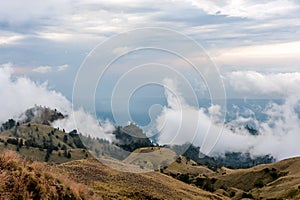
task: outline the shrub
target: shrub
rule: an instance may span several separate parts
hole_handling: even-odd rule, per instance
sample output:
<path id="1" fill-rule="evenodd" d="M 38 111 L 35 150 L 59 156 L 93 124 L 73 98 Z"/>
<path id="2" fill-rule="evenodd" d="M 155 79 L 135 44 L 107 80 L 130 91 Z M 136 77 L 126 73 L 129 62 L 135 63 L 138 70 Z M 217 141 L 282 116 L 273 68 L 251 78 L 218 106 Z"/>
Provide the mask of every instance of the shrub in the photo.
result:
<path id="1" fill-rule="evenodd" d="M 229 195 L 231 198 L 235 196 L 236 195 L 235 191 L 231 191 Z"/>
<path id="2" fill-rule="evenodd" d="M 242 198 L 245 198 L 254 199 L 253 195 L 250 193 L 245 193 L 245 191 L 242 195 Z"/>
<path id="3" fill-rule="evenodd" d="M 267 173 L 271 172 L 270 171 L 270 169 L 268 168 L 264 168 L 264 172 Z"/>
<path id="4" fill-rule="evenodd" d="M 181 163 L 181 159 L 182 161 L 181 157 L 178 157 L 176 160 L 177 163 Z"/>
<path id="5" fill-rule="evenodd" d="M 8 138 L 7 141 L 7 143 L 15 145 L 18 145 L 18 140 L 15 138 Z"/>
<path id="6" fill-rule="evenodd" d="M 68 151 L 67 156 L 67 158 L 71 158 L 71 155 L 70 151 Z"/>
<path id="7" fill-rule="evenodd" d="M 189 184 L 191 182 L 189 176 L 189 174 L 181 174 L 176 178 L 181 181 Z"/>
<path id="8" fill-rule="evenodd" d="M 16 125 L 16 121 L 12 119 L 9 119 L 8 121 L 2 124 L 3 129 L 6 130 L 10 129 Z"/>
<path id="9" fill-rule="evenodd" d="M 261 181 L 257 181 L 254 185 L 254 187 L 259 188 L 260 188 L 264 187 L 264 183 L 260 180 Z"/>

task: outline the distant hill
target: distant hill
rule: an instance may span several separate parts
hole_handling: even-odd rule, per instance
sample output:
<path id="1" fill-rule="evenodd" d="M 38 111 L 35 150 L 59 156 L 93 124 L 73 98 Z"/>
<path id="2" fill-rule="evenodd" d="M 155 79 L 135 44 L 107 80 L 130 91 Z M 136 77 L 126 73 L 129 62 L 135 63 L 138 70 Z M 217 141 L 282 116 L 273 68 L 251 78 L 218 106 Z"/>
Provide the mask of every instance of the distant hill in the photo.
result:
<path id="1" fill-rule="evenodd" d="M 270 198 L 285 199 L 300 199 L 300 179 L 299 172 L 300 162 L 300 158 L 292 158 L 290 159 L 284 160 L 277 163 L 265 165 L 260 165 L 255 167 L 250 170 L 249 169 L 239 170 L 233 172 L 227 175 L 227 177 L 221 178 L 216 182 L 216 187 L 224 182 L 228 180 L 225 179 L 230 179 L 230 184 L 227 185 L 247 191 L 253 194 L 254 197 Z M 247 177 L 251 177 L 251 182 L 243 185 L 242 182 L 246 183 Z"/>
<path id="2" fill-rule="evenodd" d="M 0 135 L 0 150 L 2 151 L 6 149 L 13 150 L 24 156 L 33 160 L 40 161 L 48 161 L 58 163 L 66 162 L 75 159 L 82 159 L 88 157 L 89 153 L 81 141 L 79 135 L 73 132 L 67 133 L 66 134 L 63 130 L 59 130 L 50 126 L 42 124 L 28 123 L 23 123 L 25 124 L 16 125 L 10 129 L 3 131 Z"/>
<path id="3" fill-rule="evenodd" d="M 146 148 L 141 148 L 136 150 L 127 157 L 124 161 L 125 163 L 137 165 L 142 169 L 148 170 L 154 170 L 158 171 L 162 168 L 170 164 L 175 161 L 178 156 L 175 152 L 170 149 L 166 148 L 154 147 L 144 147 Z"/>
<path id="4" fill-rule="evenodd" d="M 244 198 L 251 199 L 300 199 L 300 174 L 299 170 L 300 166 L 300 157 L 284 160 L 276 163 L 259 165 L 251 168 L 231 170 L 224 168 L 219 169 L 217 172 L 192 173 L 192 171 L 181 172 L 181 173 L 175 177 L 180 180 L 216 194 L 221 194 L 236 200 Z"/>
<path id="5" fill-rule="evenodd" d="M 17 121 L 13 119 L 9 119 L 0 126 L 0 132 L 5 131 L 3 130 L 8 130 L 17 125 L 25 123 L 32 123 L 39 124 L 50 125 L 51 123 L 52 122 L 59 119 L 63 119 L 65 116 L 61 113 L 56 110 L 57 109 L 53 110 L 49 108 L 40 106 L 35 106 L 35 107 L 28 109 L 23 113 L 19 117 L 18 121 Z"/>
<path id="6" fill-rule="evenodd" d="M 260 164 L 266 164 L 275 162 L 275 160 L 272 156 L 268 155 L 253 157 L 251 157 L 249 153 L 233 152 L 226 152 L 224 156 L 218 156 L 212 157 L 204 155 L 200 157 L 200 147 L 197 147 L 191 144 L 186 143 L 188 144 L 180 145 L 175 145 L 169 148 L 173 149 L 177 154 L 182 155 L 197 162 L 198 164 L 207 166 L 209 168 L 216 171 L 217 170 L 222 167 L 225 167 L 233 169 L 245 168 L 249 168 Z"/>
<path id="7" fill-rule="evenodd" d="M 54 121 L 59 119 L 63 119 L 65 116 L 60 112 L 55 109 L 53 110 L 49 108 L 40 106 L 36 106 L 34 107 L 29 109 L 24 112 L 21 116 L 21 122 L 26 123 L 30 122 L 33 123 L 50 125 L 50 123 Z"/>
<path id="8" fill-rule="evenodd" d="M 113 133 L 115 135 L 116 139 L 117 140 L 113 143 L 120 147 L 126 151 L 128 151 L 132 152 L 136 149 L 143 147 L 150 147 L 154 146 L 150 140 L 143 131 L 142 129 L 141 129 L 132 123 L 124 127 L 121 127 L 119 125 Z"/>

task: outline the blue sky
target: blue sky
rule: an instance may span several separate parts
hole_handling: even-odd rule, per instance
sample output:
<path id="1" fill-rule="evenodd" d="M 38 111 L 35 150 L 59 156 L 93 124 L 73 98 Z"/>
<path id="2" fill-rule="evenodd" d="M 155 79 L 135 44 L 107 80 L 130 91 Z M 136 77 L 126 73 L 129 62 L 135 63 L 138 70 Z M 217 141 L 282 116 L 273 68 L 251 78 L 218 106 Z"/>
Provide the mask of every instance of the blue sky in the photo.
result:
<path id="1" fill-rule="evenodd" d="M 14 74 L 18 76 L 27 76 L 39 82 L 48 81 L 50 87 L 61 92 L 71 99 L 73 84 L 77 71 L 87 55 L 96 45 L 117 34 L 138 28 L 149 27 L 158 27 L 172 29 L 188 36 L 200 43 L 225 76 L 227 72 L 248 70 L 265 73 L 294 72 L 300 71 L 300 2 L 296 0 L 276 0 L 272 1 L 244 0 L 231 1 L 227 0 L 222 1 L 170 0 L 151 1 L 145 0 L 89 0 L 85 1 L 57 0 L 40 2 L 35 0 L 22 1 L 16 0 L 6 1 L 2 0 L 0 4 L 0 65 L 10 65 L 14 70 Z M 126 63 L 131 65 L 130 60 Z"/>

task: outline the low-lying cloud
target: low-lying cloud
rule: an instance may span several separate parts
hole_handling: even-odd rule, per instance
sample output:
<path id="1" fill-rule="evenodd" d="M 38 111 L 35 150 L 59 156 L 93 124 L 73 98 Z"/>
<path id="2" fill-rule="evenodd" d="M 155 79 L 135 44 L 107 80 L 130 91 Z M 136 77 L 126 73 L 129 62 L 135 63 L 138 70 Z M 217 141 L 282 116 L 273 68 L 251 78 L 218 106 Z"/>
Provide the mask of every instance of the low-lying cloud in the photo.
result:
<path id="1" fill-rule="evenodd" d="M 165 92 L 168 104 L 156 119 L 155 125 L 158 131 L 157 140 L 158 144 L 182 144 L 190 142 L 197 146 L 203 146 L 203 142 L 207 136 L 208 130 L 212 130 L 209 134 L 218 134 L 217 130 L 223 129 L 223 131 L 209 155 L 223 155 L 225 152 L 230 151 L 249 153 L 253 156 L 270 154 L 279 160 L 286 158 L 300 155 L 299 140 L 300 142 L 300 120 L 297 111 L 300 107 L 300 73 L 288 73 L 266 74 L 250 71 L 238 71 L 227 74 L 227 80 L 231 88 L 241 93 L 245 93 L 253 92 L 264 95 L 269 94 L 276 94 L 282 96 L 284 100 L 283 104 L 271 103 L 265 108 L 264 113 L 268 116 L 266 121 L 258 121 L 253 114 L 247 118 L 239 116 L 232 122 L 225 124 L 219 119 L 221 107 L 217 105 L 213 105 L 208 108 L 199 108 L 189 105 L 178 90 L 176 84 L 171 80 L 166 80 L 164 84 L 168 87 Z M 93 115 L 87 114 L 84 110 L 80 109 L 72 112 L 71 103 L 60 93 L 49 89 L 46 83 L 42 84 L 38 84 L 25 77 L 13 77 L 13 68 L 7 67 L 0 67 L 0 90 L 2 97 L 0 101 L 1 109 L 0 122 L 3 122 L 10 118 L 18 118 L 23 111 L 36 105 L 46 106 L 60 111 L 69 116 L 67 118 L 54 122 L 52 126 L 63 128 L 68 131 L 75 129 L 84 134 L 89 134 L 96 137 L 113 140 L 112 132 L 115 128 L 109 121 L 99 122 Z M 249 121 L 253 122 L 258 131 L 259 135 L 252 135 L 242 126 L 237 126 Z M 250 114 L 254 111 L 248 110 Z"/>
<path id="2" fill-rule="evenodd" d="M 75 129 L 81 133 L 90 135 L 93 137 L 102 138 L 111 141 L 115 138 L 114 137 L 111 133 L 115 130 L 114 126 L 107 120 L 102 122 L 97 121 L 91 114 L 86 113 L 83 109 L 81 109 L 74 111 L 71 115 L 66 118 L 59 120 L 55 121 L 51 126 L 63 128 L 68 132 L 74 129 Z"/>
<path id="3" fill-rule="evenodd" d="M 114 130 L 113 124 L 112 126 L 108 121 L 100 122 L 91 115 L 80 109 L 73 112 L 71 103 L 67 98 L 60 93 L 49 89 L 46 83 L 38 84 L 25 77 L 13 77 L 13 69 L 10 67 L 0 67 L 0 88 L 1 98 L 0 102 L 1 108 L 0 122 L 4 122 L 10 118 L 19 118 L 22 113 L 28 109 L 35 106 L 35 105 L 48 107 L 52 109 L 56 109 L 67 116 L 65 119 L 56 121 L 52 124 L 56 127 L 63 128 L 67 131 L 70 131 L 76 129 L 83 134 L 87 134 L 95 137 L 104 138 L 109 140 L 113 137 L 109 134 Z"/>
<path id="4" fill-rule="evenodd" d="M 182 97 L 173 84 L 167 86 L 166 88 L 172 88 L 172 94 L 166 89 L 166 95 L 168 106 L 165 107 L 162 112 L 157 118 L 156 123 L 157 130 L 160 130 L 158 137 L 158 143 L 171 145 L 174 144 L 183 144 L 189 142 L 197 146 L 202 146 L 209 129 L 214 130 L 209 134 L 219 134 L 215 131 L 223 127 L 223 131 L 210 154 L 211 155 L 224 155 L 225 152 L 231 151 L 249 153 L 253 156 L 265 155 L 270 154 L 279 160 L 300 155 L 299 143 L 300 137 L 300 122 L 298 114 L 295 109 L 299 108 L 300 96 L 297 92 L 300 91 L 300 73 L 272 74 L 261 74 L 257 72 L 241 72 L 232 72 L 228 77 L 231 87 L 240 92 L 256 92 L 260 94 L 271 94 L 275 93 L 280 94 L 285 99 L 283 104 L 270 103 L 266 108 L 264 112 L 269 118 L 265 121 L 259 121 L 252 117 L 246 118 L 238 116 L 236 120 L 228 124 L 223 124 L 218 121 L 218 110 L 221 109 L 218 105 L 212 105 L 209 109 L 190 107 L 182 98 Z M 251 135 L 244 126 L 236 127 L 242 122 L 246 122 L 251 120 L 258 130 L 259 135 Z"/>
<path id="5" fill-rule="evenodd" d="M 0 85 L 1 101 L 0 99 L 1 110 L 0 121 L 4 121 L 10 118 L 18 117 L 19 115 L 27 109 L 37 105 L 47 106 L 48 107 L 59 110 L 65 114 L 71 111 L 71 107 L 70 103 L 62 94 L 52 90 L 48 90 L 47 83 L 37 84 L 29 79 L 25 77 L 13 77 L 13 69 L 9 67 L 0 67 Z"/>

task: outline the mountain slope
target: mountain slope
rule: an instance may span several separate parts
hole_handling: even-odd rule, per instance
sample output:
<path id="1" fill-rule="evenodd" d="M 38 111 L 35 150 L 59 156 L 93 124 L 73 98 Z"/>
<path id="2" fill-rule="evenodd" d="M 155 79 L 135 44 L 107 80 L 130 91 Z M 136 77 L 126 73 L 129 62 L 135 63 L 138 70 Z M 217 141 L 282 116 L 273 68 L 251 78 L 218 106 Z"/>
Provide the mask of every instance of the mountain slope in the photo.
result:
<path id="1" fill-rule="evenodd" d="M 243 198 L 258 199 L 300 199 L 300 157 L 296 158 L 292 158 L 275 163 L 259 165 L 251 168 L 243 169 L 230 170 L 223 167 L 216 172 L 202 171 L 198 172 L 182 166 L 183 164 L 176 164 L 178 171 L 174 170 L 174 164 L 171 165 L 162 172 L 169 175 L 170 175 L 180 180 L 216 194 L 221 194 L 236 200 Z"/>
<path id="2" fill-rule="evenodd" d="M 0 151 L 5 149 L 17 151 L 22 155 L 32 160 L 39 161 L 48 161 L 58 163 L 66 162 L 72 160 L 82 159 L 89 156 L 89 154 L 80 140 L 79 135 L 73 132 L 67 133 L 58 129 L 52 127 L 48 125 L 31 123 L 23 123 L 25 124 L 14 125 L 11 129 L 3 131 L 0 135 Z"/>
<path id="3" fill-rule="evenodd" d="M 176 153 L 170 149 L 166 148 L 154 147 L 146 147 L 138 149 L 137 149 L 128 156 L 124 161 L 125 163 L 132 164 L 139 166 L 143 169 L 147 170 L 148 168 L 150 171 L 157 170 L 158 170 L 168 165 L 173 162 L 178 157 Z"/>
<path id="4" fill-rule="evenodd" d="M 6 151 L 0 155 L 0 199 L 64 199 L 68 200 L 85 199 L 101 199 L 101 197 L 90 193 L 88 187 L 82 184 L 77 183 L 60 174 L 55 171 L 51 170 L 51 166 L 50 166 L 45 163 L 30 162 L 23 159 L 17 154 L 11 151 Z"/>
<path id="5" fill-rule="evenodd" d="M 93 159 L 84 159 L 86 160 L 73 161 L 57 166 L 57 170 L 61 170 L 63 173 L 67 173 L 70 178 L 75 180 L 80 183 L 85 184 L 92 188 L 96 194 L 101 196 L 105 199 L 227 199 L 223 196 L 210 193 L 196 187 L 184 183 L 170 177 L 157 172 L 141 173 L 131 173 L 114 170 L 104 165 L 97 160 Z"/>

